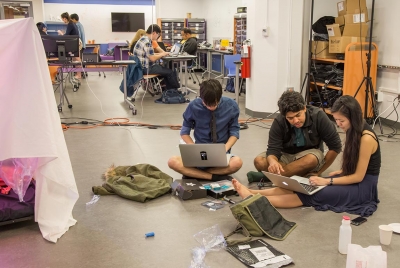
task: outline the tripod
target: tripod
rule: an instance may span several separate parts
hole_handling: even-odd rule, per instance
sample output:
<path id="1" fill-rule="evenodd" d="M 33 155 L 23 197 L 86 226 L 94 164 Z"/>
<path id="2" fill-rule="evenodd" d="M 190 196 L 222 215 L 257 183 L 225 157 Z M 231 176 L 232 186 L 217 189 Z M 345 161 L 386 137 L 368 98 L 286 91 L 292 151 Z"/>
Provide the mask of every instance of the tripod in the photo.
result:
<path id="1" fill-rule="evenodd" d="M 370 75 L 371 71 L 371 60 L 372 38 L 373 28 L 374 10 L 375 0 L 373 0 L 372 3 L 371 20 L 370 27 L 369 40 L 368 49 L 368 53 L 366 53 L 367 59 L 366 63 L 367 69 L 367 73 L 361 82 L 355 93 L 354 97 L 356 97 L 364 83 L 365 83 L 365 90 L 364 117 L 368 124 L 372 125 L 371 124 L 377 119 L 379 123 L 381 134 L 383 134 L 383 130 L 380 118 L 377 118 L 378 112 L 376 105 L 375 98 L 375 92 L 373 86 L 372 79 Z M 369 99 L 371 103 L 372 116 L 368 113 L 369 103 Z M 360 16 L 361 18 L 361 13 Z M 360 26 L 361 28 L 361 23 Z"/>
<path id="2" fill-rule="evenodd" d="M 304 86 L 307 81 L 307 85 L 305 97 L 306 103 L 309 98 L 310 90 L 310 77 L 312 78 L 314 87 L 316 91 L 319 98 L 320 104 L 321 102 L 321 107 L 325 113 L 325 110 L 323 104 L 318 87 L 315 80 L 314 76 L 311 72 L 311 68 L 312 50 L 311 51 L 312 45 L 312 32 L 313 16 L 314 4 L 314 0 L 311 1 L 310 31 L 309 35 L 308 54 L 308 70 L 303 80 L 301 89 L 300 94 L 302 94 L 304 87 Z"/>

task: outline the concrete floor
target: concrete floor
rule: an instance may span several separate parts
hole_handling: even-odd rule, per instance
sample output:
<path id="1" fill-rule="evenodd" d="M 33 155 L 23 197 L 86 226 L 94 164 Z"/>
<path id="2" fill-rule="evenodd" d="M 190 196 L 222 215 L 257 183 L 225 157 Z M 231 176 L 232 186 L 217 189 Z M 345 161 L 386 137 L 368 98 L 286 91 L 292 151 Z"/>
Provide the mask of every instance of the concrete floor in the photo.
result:
<path id="1" fill-rule="evenodd" d="M 137 127 L 108 126 L 84 130 L 72 129 L 64 132 L 80 196 L 72 212 L 77 222 L 55 245 L 42 238 L 37 224 L 33 222 L 23 222 L 0 227 L 0 267 L 185 267 L 189 267 L 192 257 L 191 249 L 199 245 L 192 235 L 216 224 L 225 235 L 233 230 L 236 224 L 228 206 L 216 211 L 211 211 L 200 205 L 205 199 L 182 201 L 168 194 L 147 203 L 139 203 L 116 196 L 102 196 L 97 203 L 88 208 L 84 205 L 92 198 L 91 186 L 103 184 L 100 175 L 111 165 L 133 165 L 139 163 L 150 163 L 178 180 L 181 176 L 168 168 L 167 161 L 170 155 L 178 155 L 179 131 L 166 128 L 152 129 Z M 99 77 L 95 74 L 90 74 L 87 85 L 85 79 L 78 92 L 73 92 L 70 85 L 66 91 L 74 108 L 68 109 L 65 105 L 60 118 L 78 117 L 101 120 L 108 118 L 125 117 L 134 122 L 169 125 L 181 124 L 186 104 L 174 105 L 155 104 L 152 97 L 148 94 L 142 99 L 144 91 L 140 92 L 136 101 L 139 114 L 133 116 L 123 101 L 123 95 L 118 89 L 122 76 L 116 73 L 107 73 L 107 78 Z M 275 241 L 264 237 L 265 241 L 292 257 L 297 267 L 345 267 L 346 256 L 338 253 L 338 237 L 342 214 L 331 212 L 318 212 L 311 208 L 279 209 L 286 219 L 296 222 L 299 226 L 283 241 Z M 377 211 L 361 226 L 353 227 L 353 242 L 362 246 L 379 245 L 378 225 L 400 222 L 400 185 L 396 176 L 400 144 L 391 142 L 381 142 L 383 160 L 379 185 L 380 204 Z M 244 165 L 234 176 L 247 186 L 246 172 L 253 170 L 253 158 L 267 146 L 269 122 L 249 124 L 249 128 L 240 132 L 240 139 L 234 147 L 234 152 L 243 159 Z M 210 267 L 244 267 L 241 263 L 224 250 L 207 253 L 205 260 Z M 400 262 L 400 234 L 393 234 L 391 246 L 381 246 L 388 254 L 388 267 L 397 267 Z M 240 119 L 248 119 L 244 112 L 244 96 L 239 101 L 242 113 Z M 328 171 L 336 170 L 341 163 L 338 159 Z M 155 237 L 146 239 L 143 234 L 155 231 Z M 82 121 L 80 119 L 72 119 L 64 122 Z M 230 98 L 235 96 L 231 93 L 226 93 Z"/>

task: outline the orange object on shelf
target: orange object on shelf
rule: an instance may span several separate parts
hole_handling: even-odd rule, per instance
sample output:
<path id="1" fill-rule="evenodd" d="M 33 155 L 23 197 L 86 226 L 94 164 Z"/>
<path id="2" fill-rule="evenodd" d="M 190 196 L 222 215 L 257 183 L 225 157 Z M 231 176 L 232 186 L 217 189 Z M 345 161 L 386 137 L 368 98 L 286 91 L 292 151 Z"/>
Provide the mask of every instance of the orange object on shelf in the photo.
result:
<path id="1" fill-rule="evenodd" d="M 367 57 L 366 55 L 368 52 L 369 43 L 364 42 L 362 43 L 351 43 L 346 47 L 345 56 L 345 62 L 343 86 L 343 95 L 347 95 L 354 96 L 356 92 L 360 85 L 361 86 L 357 94 L 356 98 L 359 103 L 364 115 L 365 111 L 365 107 L 366 91 L 367 81 L 362 81 L 367 75 Z M 370 74 L 372 85 L 374 92 L 368 94 L 368 106 L 367 117 L 373 117 L 373 111 L 371 103 L 370 98 L 375 96 L 376 88 L 376 82 L 378 58 L 378 48 L 376 44 L 372 42 L 371 47 L 371 62 Z"/>

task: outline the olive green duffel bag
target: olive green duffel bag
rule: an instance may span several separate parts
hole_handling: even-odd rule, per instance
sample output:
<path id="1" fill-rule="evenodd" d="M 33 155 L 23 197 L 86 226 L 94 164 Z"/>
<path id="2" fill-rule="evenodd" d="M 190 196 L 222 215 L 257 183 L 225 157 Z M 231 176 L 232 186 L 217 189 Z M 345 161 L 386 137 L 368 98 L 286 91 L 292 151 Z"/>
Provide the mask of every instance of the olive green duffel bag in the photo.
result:
<path id="1" fill-rule="evenodd" d="M 229 246 L 242 242 L 250 241 L 253 236 L 260 237 L 265 235 L 276 240 L 284 240 L 297 225 L 295 222 L 287 221 L 271 204 L 267 198 L 259 194 L 256 194 L 248 197 L 230 207 L 232 213 L 239 223 L 235 231 L 229 234 L 225 237 Z M 241 233 L 247 237 L 245 239 L 237 240 L 228 239 L 228 237 L 235 233 Z"/>

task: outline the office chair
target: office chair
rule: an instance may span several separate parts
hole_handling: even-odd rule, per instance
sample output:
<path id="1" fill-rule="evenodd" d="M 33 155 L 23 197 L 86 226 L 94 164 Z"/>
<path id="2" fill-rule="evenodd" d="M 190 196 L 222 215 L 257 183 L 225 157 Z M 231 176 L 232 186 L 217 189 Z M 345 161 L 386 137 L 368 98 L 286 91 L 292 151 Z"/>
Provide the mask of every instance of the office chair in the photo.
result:
<path id="1" fill-rule="evenodd" d="M 222 79 L 222 85 L 224 80 L 224 79 L 228 79 L 236 76 L 236 65 L 233 63 L 236 61 L 240 61 L 241 57 L 241 55 L 240 54 L 237 54 L 233 55 L 224 55 L 224 66 L 228 71 L 228 73 Z M 241 79 L 241 75 L 239 72 L 239 78 L 240 82 L 239 89 L 239 95 L 240 95 L 243 79 Z"/>
<path id="2" fill-rule="evenodd" d="M 195 76 L 198 83 L 200 86 L 200 82 L 199 79 L 194 70 L 195 66 L 197 66 L 197 64 L 196 60 L 192 60 L 192 65 L 188 66 L 187 67 L 187 71 L 189 74 L 189 79 L 192 79 L 194 84 L 196 84 L 196 82 L 193 77 L 193 75 Z"/>
<path id="3" fill-rule="evenodd" d="M 141 65 L 140 60 L 135 56 L 131 56 L 128 58 L 136 63 L 128 65 L 127 74 L 127 78 L 128 96 L 131 94 L 130 101 L 134 102 L 137 94 L 140 88 L 140 87 L 145 91 L 149 92 L 150 95 L 154 96 L 162 93 L 162 88 L 160 83 L 161 81 L 158 74 L 149 74 L 143 73 L 143 69 Z M 120 87 L 121 92 L 123 92 L 123 82 L 122 80 Z M 133 90 L 130 92 L 128 91 Z"/>

